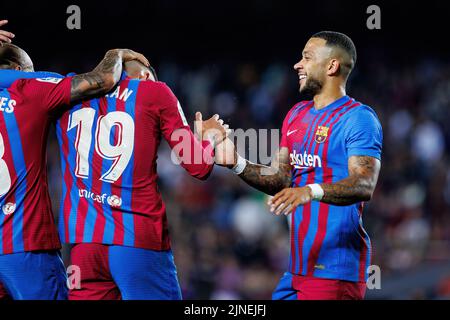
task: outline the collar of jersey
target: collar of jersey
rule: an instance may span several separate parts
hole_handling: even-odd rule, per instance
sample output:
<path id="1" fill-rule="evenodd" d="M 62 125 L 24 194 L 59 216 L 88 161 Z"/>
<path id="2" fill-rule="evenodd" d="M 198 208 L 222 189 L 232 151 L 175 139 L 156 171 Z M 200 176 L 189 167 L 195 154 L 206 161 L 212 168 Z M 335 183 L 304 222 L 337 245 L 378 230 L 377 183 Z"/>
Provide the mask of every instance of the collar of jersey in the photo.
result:
<path id="1" fill-rule="evenodd" d="M 311 113 L 317 114 L 322 113 L 340 106 L 346 103 L 350 98 L 348 95 L 344 95 L 346 96 L 341 97 L 325 107 L 319 110 L 315 109 L 314 105 L 311 109 L 310 108 Z"/>

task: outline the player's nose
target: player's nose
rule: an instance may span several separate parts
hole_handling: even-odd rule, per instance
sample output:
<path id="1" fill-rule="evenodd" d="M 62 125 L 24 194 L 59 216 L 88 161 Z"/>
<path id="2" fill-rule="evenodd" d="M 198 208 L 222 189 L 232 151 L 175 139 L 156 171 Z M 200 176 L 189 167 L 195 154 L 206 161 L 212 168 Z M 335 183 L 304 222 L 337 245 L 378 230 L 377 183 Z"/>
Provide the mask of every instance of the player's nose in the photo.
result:
<path id="1" fill-rule="evenodd" d="M 294 63 L 294 67 L 293 65 L 294 70 L 299 71 L 297 70 L 303 69 L 302 61 L 298 61 L 295 65 Z"/>

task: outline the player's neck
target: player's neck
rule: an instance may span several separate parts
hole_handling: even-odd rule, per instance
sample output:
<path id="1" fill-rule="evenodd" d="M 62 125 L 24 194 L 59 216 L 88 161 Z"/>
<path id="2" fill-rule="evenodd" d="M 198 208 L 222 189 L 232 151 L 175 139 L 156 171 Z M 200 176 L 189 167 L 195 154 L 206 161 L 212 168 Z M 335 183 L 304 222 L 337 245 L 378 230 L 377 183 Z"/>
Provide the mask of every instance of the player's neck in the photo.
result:
<path id="1" fill-rule="evenodd" d="M 338 87 L 330 88 L 326 88 L 324 87 L 320 93 L 314 96 L 314 107 L 317 111 L 318 110 L 322 109 L 329 105 L 335 101 L 346 95 L 345 87 L 340 86 Z"/>

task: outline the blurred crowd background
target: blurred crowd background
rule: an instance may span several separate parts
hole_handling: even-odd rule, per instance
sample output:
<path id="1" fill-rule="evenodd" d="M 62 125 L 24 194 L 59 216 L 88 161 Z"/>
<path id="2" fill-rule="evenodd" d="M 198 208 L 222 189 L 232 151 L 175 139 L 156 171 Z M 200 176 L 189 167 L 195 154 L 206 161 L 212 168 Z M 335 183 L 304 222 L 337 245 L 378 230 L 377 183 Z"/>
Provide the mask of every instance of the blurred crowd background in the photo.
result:
<path id="1" fill-rule="evenodd" d="M 219 113 L 232 128 L 279 129 L 288 110 L 299 100 L 297 76 L 292 67 L 299 58 L 304 44 L 312 33 L 325 29 L 345 32 L 354 39 L 358 52 L 358 60 L 348 86 L 348 95 L 373 107 L 380 119 L 384 132 L 382 167 L 375 195 L 363 213 L 364 225 L 372 240 L 374 252 L 372 262 L 381 268 L 381 290 L 368 290 L 367 299 L 450 299 L 450 103 L 450 55 L 439 32 L 445 20 L 438 15 L 446 13 L 442 2 L 431 0 L 426 5 L 382 3 L 382 30 L 368 31 L 365 25 L 367 3 L 326 1 L 328 5 L 299 2 L 293 7 L 269 1 L 249 1 L 247 5 L 232 3 L 189 5 L 174 1 L 139 2 L 140 12 L 133 11 L 138 5 L 132 1 L 127 5 L 128 14 L 118 12 L 112 3 L 81 4 L 84 30 L 65 31 L 64 1 L 54 6 L 40 2 L 24 1 L 31 13 L 39 9 L 47 15 L 39 20 L 31 14 L 4 9 L 14 28 L 18 41 L 34 57 L 37 68 L 61 72 L 86 71 L 96 63 L 106 49 L 115 46 L 131 47 L 149 55 L 161 80 L 169 85 L 180 100 L 189 121 L 193 121 L 195 111 L 202 111 L 205 116 Z M 170 160 L 170 150 L 164 141 L 159 150 L 158 169 L 162 194 L 166 203 L 173 248 L 184 299 L 268 299 L 288 265 L 289 237 L 287 218 L 270 215 L 266 204 L 267 196 L 247 186 L 225 168 L 216 167 L 208 182 L 196 181 Z M 55 215 L 59 212 L 60 178 L 58 148 L 53 136 L 49 142 L 48 165 Z M 37 34 L 42 31 L 51 38 L 45 50 L 25 26 L 35 25 Z M 405 17 L 400 24 L 399 15 Z"/>

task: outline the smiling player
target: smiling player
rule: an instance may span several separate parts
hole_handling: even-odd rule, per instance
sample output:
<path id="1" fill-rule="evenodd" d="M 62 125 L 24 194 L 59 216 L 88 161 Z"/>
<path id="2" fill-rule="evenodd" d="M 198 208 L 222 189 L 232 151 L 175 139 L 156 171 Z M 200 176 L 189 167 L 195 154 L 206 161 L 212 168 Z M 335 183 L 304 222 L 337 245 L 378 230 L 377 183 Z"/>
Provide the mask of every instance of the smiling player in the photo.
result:
<path id="1" fill-rule="evenodd" d="M 301 60 L 293 66 L 299 77 L 300 92 L 312 96 L 313 100 L 299 102 L 289 111 L 283 123 L 280 148 L 270 168 L 249 162 L 235 153 L 233 144 L 228 140 L 216 149 L 216 163 L 229 166 L 246 183 L 270 195 L 275 195 L 269 203 L 272 212 L 279 214 L 291 214 L 291 251 L 289 268 L 273 294 L 273 299 L 363 299 L 366 287 L 367 271 L 371 257 L 371 243 L 362 223 L 363 204 L 370 199 L 375 188 L 380 168 L 382 140 L 382 128 L 374 110 L 346 95 L 345 87 L 348 77 L 356 62 L 356 49 L 351 39 L 342 33 L 326 31 L 313 35 L 305 45 Z"/>

